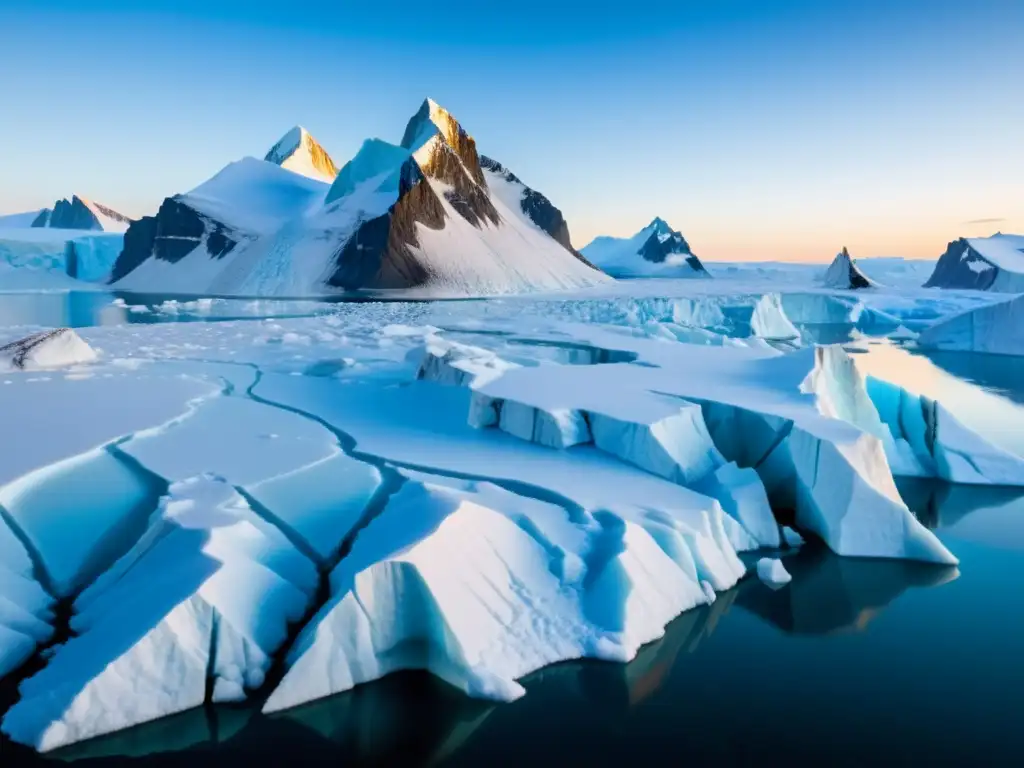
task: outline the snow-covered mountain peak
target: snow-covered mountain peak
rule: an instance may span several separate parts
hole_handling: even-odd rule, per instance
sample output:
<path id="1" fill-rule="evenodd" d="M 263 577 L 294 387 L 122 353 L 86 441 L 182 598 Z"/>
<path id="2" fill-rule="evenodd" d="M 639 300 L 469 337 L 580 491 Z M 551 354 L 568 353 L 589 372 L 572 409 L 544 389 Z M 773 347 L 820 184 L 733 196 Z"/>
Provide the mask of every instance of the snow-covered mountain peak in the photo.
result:
<path id="1" fill-rule="evenodd" d="M 435 136 L 439 136 L 454 152 L 461 161 L 473 181 L 479 185 L 486 186 L 475 141 L 449 112 L 428 97 L 423 103 L 417 112 L 410 120 L 403 135 L 402 146 L 414 152 L 421 148 Z"/>
<path id="2" fill-rule="evenodd" d="M 598 237 L 582 250 L 583 255 L 598 267 L 615 276 L 707 276 L 707 272 L 697 257 L 693 254 L 687 241 L 679 231 L 675 230 L 662 218 L 657 218 L 630 238 Z"/>
<path id="3" fill-rule="evenodd" d="M 296 125 L 285 134 L 270 150 L 264 159 L 296 173 L 321 181 L 332 182 L 338 174 L 338 169 L 327 152 L 304 127 Z"/>

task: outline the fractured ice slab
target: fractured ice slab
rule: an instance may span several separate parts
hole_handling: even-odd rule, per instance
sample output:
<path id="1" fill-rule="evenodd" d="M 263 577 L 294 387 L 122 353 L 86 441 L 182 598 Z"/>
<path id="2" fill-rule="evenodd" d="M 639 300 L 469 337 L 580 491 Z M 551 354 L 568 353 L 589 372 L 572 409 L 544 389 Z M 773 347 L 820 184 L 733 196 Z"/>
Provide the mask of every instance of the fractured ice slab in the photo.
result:
<path id="1" fill-rule="evenodd" d="M 5 715 L 1 728 L 11 739 L 44 751 L 189 709 L 208 701 L 235 701 L 245 698 L 246 692 L 261 685 L 273 657 L 287 638 L 288 625 L 303 617 L 318 583 L 314 567 L 274 529 L 252 513 L 230 486 L 213 477 L 202 477 L 173 485 L 139 543 L 77 599 L 72 626 L 75 636 L 57 649 L 44 669 L 20 685 L 20 700 Z"/>
<path id="2" fill-rule="evenodd" d="M 265 711 L 275 711 L 339 692 L 400 669 L 426 669 L 473 696 L 509 701 L 525 693 L 516 679 L 556 661 L 584 656 L 620 661 L 632 659 L 640 645 L 661 636 L 668 621 L 680 612 L 710 600 L 699 579 L 700 570 L 718 566 L 717 580 L 731 586 L 739 576 L 730 561 L 713 558 L 710 552 L 690 553 L 687 567 L 680 567 L 642 526 L 608 513 L 583 524 L 573 522 L 563 509 L 488 486 L 462 490 L 411 480 L 357 538 L 351 553 L 331 574 L 332 600 L 304 631 L 289 659 L 289 671 L 265 704 Z M 565 569 L 567 559 L 581 565 Z"/>
<path id="3" fill-rule="evenodd" d="M 153 484 L 146 476 L 108 450 L 101 448 L 40 469 L 0 488 L 0 502 L 38 553 L 55 596 L 66 597 L 75 593 L 131 546 L 136 536 L 143 530 L 155 499 Z"/>

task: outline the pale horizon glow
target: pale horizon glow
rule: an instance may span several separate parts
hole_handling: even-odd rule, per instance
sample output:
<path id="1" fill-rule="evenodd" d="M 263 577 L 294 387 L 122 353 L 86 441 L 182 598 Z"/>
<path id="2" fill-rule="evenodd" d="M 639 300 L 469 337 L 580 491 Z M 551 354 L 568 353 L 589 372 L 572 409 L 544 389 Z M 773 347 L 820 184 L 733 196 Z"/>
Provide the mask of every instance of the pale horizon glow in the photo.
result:
<path id="1" fill-rule="evenodd" d="M 228 163 L 248 155 L 260 157 L 294 124 L 304 125 L 342 167 L 368 136 L 398 142 L 409 117 L 427 95 L 449 109 L 475 137 L 482 152 L 497 159 L 563 210 L 577 248 L 599 235 L 631 236 L 658 215 L 683 233 L 700 258 L 710 261 L 757 260 L 828 262 L 844 245 L 856 257 L 937 258 L 953 238 L 1024 231 L 1024 105 L 1022 94 L 1024 7 L 1002 2 L 865 2 L 846 8 L 832 2 L 729 0 L 718 4 L 637 0 L 628 6 L 592 3 L 585 12 L 538 0 L 522 0 L 513 8 L 480 8 L 473 19 L 435 18 L 416 4 L 397 3 L 393 13 L 310 0 L 295 17 L 282 18 L 279 5 L 225 0 L 94 1 L 87 13 L 65 0 L 45 4 L 12 1 L 0 8 L 0 99 L 9 118 L 0 123 L 0 215 L 50 207 L 56 199 L 78 193 L 134 217 L 154 212 L 164 197 L 193 189 Z"/>

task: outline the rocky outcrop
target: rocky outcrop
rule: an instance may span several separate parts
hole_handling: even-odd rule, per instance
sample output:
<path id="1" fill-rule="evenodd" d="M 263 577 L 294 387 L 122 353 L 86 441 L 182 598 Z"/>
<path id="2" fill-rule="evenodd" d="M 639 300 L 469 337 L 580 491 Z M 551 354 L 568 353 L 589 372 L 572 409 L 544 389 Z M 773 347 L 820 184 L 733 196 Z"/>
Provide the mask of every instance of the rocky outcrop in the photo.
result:
<path id="1" fill-rule="evenodd" d="M 561 211 L 556 207 L 542 194 L 528 187 L 514 174 L 500 163 L 486 156 L 481 156 L 480 161 L 483 169 L 499 175 L 509 182 L 524 187 L 520 204 L 522 212 L 532 221 L 567 249 L 577 254 L 572 245 L 568 226 Z"/>
<path id="2" fill-rule="evenodd" d="M 949 243 L 946 250 L 939 259 L 933 273 L 923 287 L 930 287 L 985 290 L 991 289 L 998 273 L 997 267 L 974 249 L 966 238 L 960 238 Z"/>
<path id="3" fill-rule="evenodd" d="M 175 264 L 202 244 L 211 258 L 221 258 L 232 251 L 241 238 L 230 228 L 191 207 L 177 196 L 165 199 L 156 216 L 142 218 L 132 223 L 125 234 L 124 247 L 112 270 L 110 282 L 116 282 L 131 272 L 150 257 Z"/>
<path id="4" fill-rule="evenodd" d="M 43 209 L 30 226 L 34 228 L 46 227 L 64 229 L 96 230 L 103 231 L 114 225 L 130 225 L 131 219 L 106 206 L 73 195 L 72 200 L 62 199 L 57 201 L 52 209 Z"/>
<path id="5" fill-rule="evenodd" d="M 681 233 L 672 229 L 664 220 L 657 218 L 651 224 L 653 231 L 644 244 L 640 248 L 639 255 L 646 260 L 657 264 L 664 263 L 671 255 L 684 256 L 686 262 L 694 271 L 706 273 L 706 269 L 699 260 L 692 252 L 688 243 Z"/>

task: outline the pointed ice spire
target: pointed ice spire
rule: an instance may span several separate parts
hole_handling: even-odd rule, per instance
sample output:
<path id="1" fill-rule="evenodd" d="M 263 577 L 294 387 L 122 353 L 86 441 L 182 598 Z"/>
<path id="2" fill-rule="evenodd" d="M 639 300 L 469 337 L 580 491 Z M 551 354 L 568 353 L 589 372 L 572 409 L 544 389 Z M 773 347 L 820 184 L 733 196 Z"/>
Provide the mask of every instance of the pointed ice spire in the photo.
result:
<path id="1" fill-rule="evenodd" d="M 875 287 L 875 283 L 866 276 L 855 264 L 846 247 L 843 247 L 841 252 L 837 255 L 826 272 L 824 278 L 824 283 L 827 287 L 845 290 L 854 289 L 859 289 Z"/>

